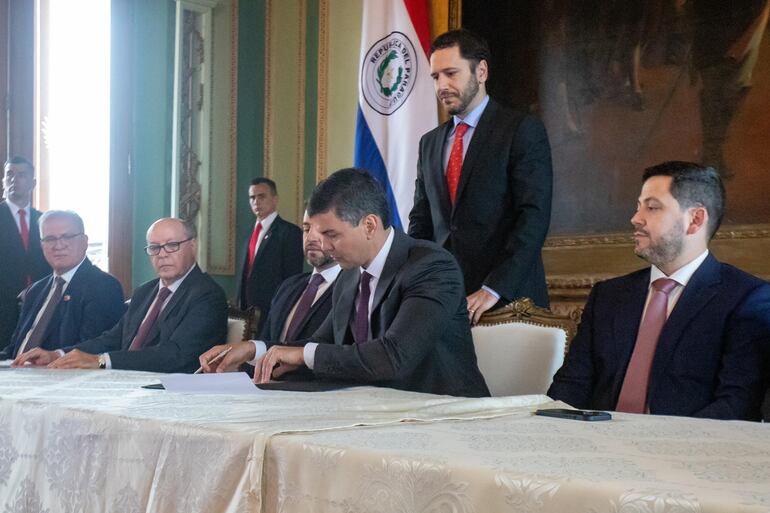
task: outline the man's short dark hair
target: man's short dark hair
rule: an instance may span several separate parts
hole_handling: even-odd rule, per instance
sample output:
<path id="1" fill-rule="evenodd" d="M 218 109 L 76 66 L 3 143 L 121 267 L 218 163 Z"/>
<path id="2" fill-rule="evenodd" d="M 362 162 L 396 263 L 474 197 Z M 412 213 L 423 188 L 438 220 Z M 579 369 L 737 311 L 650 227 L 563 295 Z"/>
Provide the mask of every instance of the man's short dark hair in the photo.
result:
<path id="1" fill-rule="evenodd" d="M 17 165 L 25 165 L 30 172 L 34 174 L 34 167 L 32 163 L 29 159 L 19 156 L 14 156 L 5 161 L 4 167 L 12 164 Z"/>
<path id="2" fill-rule="evenodd" d="M 685 161 L 669 161 L 647 168 L 643 175 L 643 182 L 654 176 L 668 176 L 672 178 L 670 189 L 671 194 L 678 202 L 682 208 L 704 207 L 709 215 L 709 239 L 713 237 L 714 233 L 718 230 L 723 218 L 725 202 L 725 190 L 720 174 L 715 168 Z"/>
<path id="3" fill-rule="evenodd" d="M 309 200 L 307 209 L 309 217 L 331 211 L 340 219 L 354 226 L 358 226 L 359 222 L 367 215 L 374 214 L 380 218 L 385 229 L 389 228 L 391 223 L 390 210 L 385 192 L 379 182 L 365 170 L 353 168 L 345 168 L 337 171 L 317 184 Z"/>
<path id="4" fill-rule="evenodd" d="M 277 188 L 276 183 L 272 180 L 268 178 L 264 177 L 259 177 L 251 179 L 250 186 L 254 186 L 263 184 L 267 185 L 270 189 L 273 196 L 277 196 Z"/>
<path id="5" fill-rule="evenodd" d="M 475 72 L 476 67 L 481 60 L 487 61 L 488 66 L 491 56 L 491 52 L 485 39 L 473 32 L 467 29 L 461 28 L 462 29 L 451 30 L 440 35 L 432 42 L 430 49 L 431 56 L 436 50 L 450 48 L 456 46 L 458 47 L 461 57 L 471 62 L 471 71 Z"/>

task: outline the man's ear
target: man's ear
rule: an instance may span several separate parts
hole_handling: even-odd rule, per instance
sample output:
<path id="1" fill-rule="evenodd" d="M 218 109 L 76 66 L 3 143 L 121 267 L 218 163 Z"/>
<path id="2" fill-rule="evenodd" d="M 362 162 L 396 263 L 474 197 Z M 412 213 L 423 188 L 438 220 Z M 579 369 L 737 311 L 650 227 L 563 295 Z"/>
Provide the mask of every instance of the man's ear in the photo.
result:
<path id="1" fill-rule="evenodd" d="M 701 230 L 707 229 L 708 221 L 708 212 L 706 208 L 702 206 L 697 207 L 692 207 L 689 211 L 689 223 L 687 229 L 687 234 L 692 235 L 697 233 Z"/>
<path id="2" fill-rule="evenodd" d="M 476 67 L 476 78 L 479 83 L 484 84 L 488 79 L 488 65 L 487 60 L 483 59 L 479 61 Z"/>
<path id="3" fill-rule="evenodd" d="M 369 214 L 365 216 L 362 222 L 366 233 L 367 239 L 369 239 L 373 236 L 377 229 L 378 225 L 380 225 L 380 220 L 375 214 Z"/>

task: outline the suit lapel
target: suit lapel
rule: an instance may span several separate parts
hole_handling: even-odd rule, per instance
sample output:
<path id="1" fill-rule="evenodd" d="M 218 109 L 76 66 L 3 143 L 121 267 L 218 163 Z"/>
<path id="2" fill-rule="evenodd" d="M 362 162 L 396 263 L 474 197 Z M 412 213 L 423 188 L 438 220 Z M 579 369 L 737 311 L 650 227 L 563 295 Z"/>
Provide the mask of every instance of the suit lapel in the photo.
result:
<path id="1" fill-rule="evenodd" d="M 275 234 L 280 230 L 279 225 L 282 221 L 279 215 L 274 220 L 270 227 L 265 234 L 257 250 L 254 260 L 255 264 L 254 267 L 256 267 L 256 263 L 259 258 L 263 255 Z"/>
<path id="2" fill-rule="evenodd" d="M 340 291 L 333 307 L 333 320 L 334 338 L 335 344 L 340 345 L 345 343 L 346 336 L 352 317 L 354 311 L 354 302 L 357 292 L 360 275 L 358 268 L 343 270 L 337 278 L 338 282 L 335 289 Z"/>
<path id="3" fill-rule="evenodd" d="M 496 104 L 490 99 L 480 118 L 478 123 L 475 129 L 463 160 L 462 168 L 454 205 L 452 209 L 452 216 L 461 200 L 463 191 L 473 172 L 479 159 L 482 149 L 482 145 L 488 144 L 491 137 L 490 133 L 493 128 L 493 119 L 495 115 Z"/>
<path id="4" fill-rule="evenodd" d="M 699 313 L 717 294 L 720 283 L 720 263 L 710 254 L 692 276 L 687 285 L 684 289 L 661 332 L 657 346 L 653 362 L 650 381 L 651 387 L 658 382 L 681 340 L 683 331 Z"/>
<path id="5" fill-rule="evenodd" d="M 297 328 L 297 333 L 299 333 L 303 330 L 310 319 L 319 308 L 322 303 L 331 295 L 334 287 L 334 283 L 332 283 L 316 301 L 312 305 L 308 311 L 306 316 L 301 321 Z M 304 286 L 295 300 L 294 303 L 298 301 L 301 294 L 304 290 Z M 304 284 L 307 285 L 307 282 Z"/>
<path id="6" fill-rule="evenodd" d="M 3 231 L 4 235 L 7 234 L 12 233 L 9 239 L 11 243 L 18 252 L 24 252 L 22 239 L 20 233 L 10 206 L 5 200 L 0 203 L 0 215 L 4 219 L 4 223 L 6 226 Z M 31 228 L 29 233 L 32 233 Z"/>
<path id="7" fill-rule="evenodd" d="M 613 331 L 614 347 L 621 372 L 620 377 L 622 381 L 628 363 L 634 348 L 649 288 L 649 268 L 647 271 L 638 274 L 628 285 L 624 292 L 623 297 L 615 298 L 618 302 L 613 320 Z"/>
<path id="8" fill-rule="evenodd" d="M 393 242 L 388 255 L 386 259 L 382 274 L 379 278 L 375 292 L 371 311 L 375 312 L 383 300 L 393 281 L 406 260 L 409 247 L 407 240 L 407 236 L 398 231 L 395 231 Z"/>
<path id="9" fill-rule="evenodd" d="M 437 163 L 426 171 L 431 174 L 428 183 L 434 184 L 432 197 L 430 199 L 431 203 L 440 205 L 440 209 L 443 217 L 448 221 L 450 217 L 452 209 L 449 196 L 448 188 L 444 172 L 444 149 L 448 136 L 454 123 L 450 120 L 444 123 L 438 132 L 437 137 L 433 138 L 432 145 L 430 149 L 431 161 Z"/>
<path id="10" fill-rule="evenodd" d="M 132 296 L 131 301 L 131 307 L 136 302 L 137 306 L 130 318 L 130 326 L 127 333 L 131 335 L 122 341 L 124 345 L 123 349 L 128 349 L 136 335 L 154 300 L 158 293 L 158 287 L 159 279 L 154 279 L 147 287 L 147 291 L 145 297 L 141 297 Z"/>

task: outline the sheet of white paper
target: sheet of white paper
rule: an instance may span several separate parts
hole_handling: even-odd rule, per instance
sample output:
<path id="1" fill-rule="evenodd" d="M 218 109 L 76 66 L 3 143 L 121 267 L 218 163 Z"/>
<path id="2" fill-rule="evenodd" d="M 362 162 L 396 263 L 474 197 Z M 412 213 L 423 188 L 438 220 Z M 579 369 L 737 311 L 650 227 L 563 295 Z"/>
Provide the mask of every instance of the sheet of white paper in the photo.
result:
<path id="1" fill-rule="evenodd" d="M 0 368 L 10 368 L 14 360 L 10 359 L 8 360 L 0 360 Z"/>
<path id="2" fill-rule="evenodd" d="M 173 374 L 159 378 L 167 391 L 182 393 L 217 394 L 254 394 L 259 392 L 247 374 L 243 372 L 233 373 L 195 374 Z"/>

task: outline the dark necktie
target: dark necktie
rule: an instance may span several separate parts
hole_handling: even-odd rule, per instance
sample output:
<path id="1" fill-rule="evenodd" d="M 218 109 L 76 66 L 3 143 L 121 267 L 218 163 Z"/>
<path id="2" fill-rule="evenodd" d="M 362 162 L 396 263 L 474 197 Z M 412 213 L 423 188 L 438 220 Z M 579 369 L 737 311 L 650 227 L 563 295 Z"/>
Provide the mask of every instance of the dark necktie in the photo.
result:
<path id="1" fill-rule="evenodd" d="M 37 323 L 32 328 L 26 344 L 22 347 L 20 352 L 26 352 L 41 345 L 45 336 L 47 328 L 62 297 L 62 292 L 66 281 L 59 276 L 54 279 L 54 288 L 53 293 L 43 311 Z"/>
<path id="2" fill-rule="evenodd" d="M 456 128 L 455 135 L 447 167 L 446 178 L 451 202 L 454 206 L 456 196 L 456 192 L 459 184 L 463 160 L 463 137 L 469 127 L 466 123 L 459 123 Z"/>
<path id="3" fill-rule="evenodd" d="M 360 291 L 357 302 L 357 308 L 354 326 L 354 339 L 356 343 L 362 343 L 368 341 L 369 321 L 369 312 L 370 282 L 372 275 L 365 271 L 361 273 L 360 282 Z"/>
<path id="4" fill-rule="evenodd" d="M 306 318 L 311 308 L 319 288 L 321 284 L 325 281 L 323 277 L 320 273 L 316 273 L 311 278 L 298 303 L 288 328 L 286 332 L 285 341 L 294 341 L 298 331 Z"/>
<path id="5" fill-rule="evenodd" d="M 165 301 L 171 293 L 170 289 L 163 287 L 159 291 L 149 313 L 142 323 L 136 335 L 129 348 L 129 351 L 133 351 L 142 349 L 149 333 L 153 327 L 160 313 L 162 307 Z"/>
<path id="6" fill-rule="evenodd" d="M 248 265 L 248 274 L 250 276 L 253 265 L 255 259 L 255 255 L 257 244 L 262 227 L 261 221 L 256 226 L 253 232 L 251 237 L 249 246 Z"/>
<path id="7" fill-rule="evenodd" d="M 676 281 L 665 278 L 659 278 L 652 283 L 653 292 L 639 330 L 637 338 L 618 399 L 616 410 L 631 413 L 645 413 L 647 409 L 647 397 L 651 367 L 661 331 L 667 319 L 668 297 L 677 285 Z"/>
<path id="8" fill-rule="evenodd" d="M 20 234 L 23 244 L 25 250 L 28 250 L 29 246 L 29 228 L 28 223 L 26 219 L 26 212 L 23 208 L 18 211 L 19 216 Z"/>

